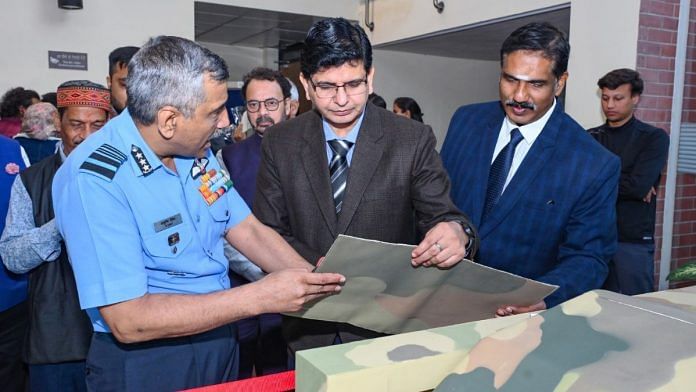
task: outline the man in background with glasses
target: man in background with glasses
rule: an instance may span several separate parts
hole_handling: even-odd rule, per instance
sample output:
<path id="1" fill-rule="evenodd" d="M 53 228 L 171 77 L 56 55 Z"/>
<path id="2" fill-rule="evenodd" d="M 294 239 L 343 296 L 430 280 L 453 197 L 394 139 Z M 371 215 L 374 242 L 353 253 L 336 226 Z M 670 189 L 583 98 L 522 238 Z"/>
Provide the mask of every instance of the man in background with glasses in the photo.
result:
<path id="1" fill-rule="evenodd" d="M 256 181 L 261 155 L 261 142 L 266 129 L 287 119 L 290 113 L 291 84 L 280 72 L 258 66 L 244 76 L 241 94 L 245 101 L 246 114 L 255 134 L 240 142 L 228 145 L 222 149 L 222 158 L 235 188 L 246 203 L 251 209 L 256 188 Z M 257 376 L 276 373 L 287 370 L 287 352 L 280 328 L 280 314 L 265 314 L 237 321 L 240 349 L 239 379 L 251 377 L 254 369 Z M 259 268 L 233 247 L 226 242 L 225 247 L 225 255 L 230 262 L 230 280 L 237 286 L 261 279 L 265 275 Z"/>
<path id="2" fill-rule="evenodd" d="M 316 264 L 326 253 L 339 234 L 398 243 L 420 244 L 412 253 L 413 266 L 448 268 L 474 253 L 477 241 L 468 219 L 454 205 L 449 197 L 449 181 L 435 148 L 436 140 L 430 127 L 392 113 L 366 102 L 372 90 L 374 72 L 370 42 L 362 29 L 341 18 L 319 21 L 309 30 L 301 56 L 301 82 L 315 109 L 274 127 L 265 133 L 253 209 L 260 220 L 276 230 L 308 261 Z M 298 350 L 375 337 L 377 333 L 346 324 L 284 317 L 283 332 L 291 349 Z M 364 260 L 365 263 L 377 263 L 381 260 Z"/>

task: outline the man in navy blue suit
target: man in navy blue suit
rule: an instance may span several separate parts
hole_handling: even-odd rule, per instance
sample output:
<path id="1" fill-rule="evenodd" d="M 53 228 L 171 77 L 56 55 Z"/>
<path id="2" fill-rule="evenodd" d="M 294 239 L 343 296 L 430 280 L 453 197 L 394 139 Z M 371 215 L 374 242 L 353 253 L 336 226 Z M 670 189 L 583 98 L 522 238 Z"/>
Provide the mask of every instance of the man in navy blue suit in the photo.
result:
<path id="1" fill-rule="evenodd" d="M 617 241 L 615 208 L 620 168 L 619 160 L 595 141 L 584 129 L 565 113 L 561 103 L 556 99 L 562 92 L 568 77 L 567 68 L 570 47 L 564 33 L 547 23 L 531 23 L 516 30 L 505 40 L 501 48 L 500 101 L 470 105 L 459 108 L 453 117 L 441 153 L 444 164 L 452 180 L 452 197 L 456 205 L 470 217 L 478 228 L 481 243 L 477 261 L 485 265 L 558 286 L 558 290 L 540 303 L 501 304 L 496 313 L 500 316 L 540 310 L 553 306 L 587 291 L 601 287 L 607 275 L 607 263 L 616 250 Z"/>
<path id="2" fill-rule="evenodd" d="M 259 66 L 244 76 L 244 83 L 241 90 L 242 96 L 245 100 L 248 119 L 254 131 L 253 135 L 243 141 L 226 146 L 221 150 L 222 158 L 236 189 L 251 209 L 256 189 L 256 180 L 261 158 L 261 142 L 266 129 L 289 118 L 290 112 L 291 84 L 280 72 Z M 238 321 L 240 352 L 239 378 L 250 378 L 255 370 L 255 375 L 267 375 L 287 370 L 287 349 L 281 330 L 281 316 L 277 314 L 265 314 Z M 263 275 L 259 268 L 234 248 L 225 244 L 225 255 L 230 261 L 230 277 L 236 286 L 260 279 Z"/>

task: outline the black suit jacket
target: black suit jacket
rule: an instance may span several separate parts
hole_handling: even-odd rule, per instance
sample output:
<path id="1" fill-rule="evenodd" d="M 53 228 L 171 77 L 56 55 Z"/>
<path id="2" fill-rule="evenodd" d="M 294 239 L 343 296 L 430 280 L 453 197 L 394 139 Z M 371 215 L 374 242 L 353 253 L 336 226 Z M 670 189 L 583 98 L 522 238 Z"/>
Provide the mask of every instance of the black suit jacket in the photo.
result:
<path id="1" fill-rule="evenodd" d="M 469 221 L 454 205 L 449 197 L 450 183 L 435 147 L 435 137 L 429 127 L 367 103 L 364 119 L 354 149 L 341 213 L 337 219 L 332 197 L 325 140 L 320 113 L 312 111 L 274 126 L 267 131 L 262 142 L 262 155 L 254 204 L 254 213 L 264 223 L 275 229 L 309 262 L 314 263 L 326 253 L 338 235 L 343 234 L 389 242 L 416 244 L 429 229 L 439 222 L 451 220 Z M 338 331 L 343 342 L 377 336 L 372 332 L 341 324 L 289 318 L 284 319 L 284 332 L 291 347 L 295 350 L 330 345 Z"/>

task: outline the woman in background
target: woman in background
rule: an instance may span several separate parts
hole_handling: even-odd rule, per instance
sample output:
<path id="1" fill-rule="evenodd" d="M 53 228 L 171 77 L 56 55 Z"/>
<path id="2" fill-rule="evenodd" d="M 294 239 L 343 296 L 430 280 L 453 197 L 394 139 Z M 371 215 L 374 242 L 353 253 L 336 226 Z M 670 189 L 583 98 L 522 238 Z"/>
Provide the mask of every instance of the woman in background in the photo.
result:
<path id="1" fill-rule="evenodd" d="M 409 97 L 400 97 L 396 98 L 393 104 L 393 112 L 398 115 L 408 117 L 416 121 L 423 123 L 423 114 L 420 107 L 414 99 Z"/>

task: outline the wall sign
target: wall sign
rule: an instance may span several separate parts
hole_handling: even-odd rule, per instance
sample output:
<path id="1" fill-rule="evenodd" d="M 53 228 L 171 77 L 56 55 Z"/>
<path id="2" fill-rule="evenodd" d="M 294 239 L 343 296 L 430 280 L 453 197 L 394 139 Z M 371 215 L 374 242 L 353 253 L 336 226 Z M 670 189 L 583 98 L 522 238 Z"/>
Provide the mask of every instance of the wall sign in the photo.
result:
<path id="1" fill-rule="evenodd" d="M 87 57 L 87 53 L 66 52 L 60 51 L 48 51 L 48 62 L 49 68 L 58 69 L 84 70 L 88 70 Z"/>

